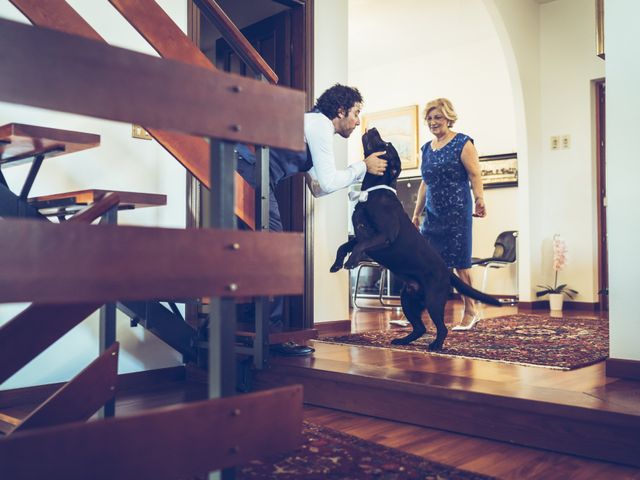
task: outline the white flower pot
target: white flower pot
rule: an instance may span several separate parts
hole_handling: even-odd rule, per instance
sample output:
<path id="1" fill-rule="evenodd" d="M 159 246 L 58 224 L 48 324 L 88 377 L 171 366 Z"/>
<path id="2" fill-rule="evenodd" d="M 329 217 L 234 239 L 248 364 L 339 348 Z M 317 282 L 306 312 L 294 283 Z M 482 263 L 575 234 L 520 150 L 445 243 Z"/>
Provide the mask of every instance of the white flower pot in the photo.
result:
<path id="1" fill-rule="evenodd" d="M 562 311 L 563 305 L 563 300 L 564 296 L 563 294 L 551 293 L 553 294 L 549 294 L 549 298 L 550 310 L 555 311 Z"/>

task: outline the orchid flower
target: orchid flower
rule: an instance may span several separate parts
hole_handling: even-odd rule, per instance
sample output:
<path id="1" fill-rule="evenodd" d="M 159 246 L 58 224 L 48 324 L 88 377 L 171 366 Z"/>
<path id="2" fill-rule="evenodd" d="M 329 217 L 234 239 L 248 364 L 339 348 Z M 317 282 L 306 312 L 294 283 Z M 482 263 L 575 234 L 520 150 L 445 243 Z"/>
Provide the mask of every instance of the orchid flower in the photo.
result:
<path id="1" fill-rule="evenodd" d="M 535 294 L 538 297 L 551 293 L 560 294 L 564 293 L 572 299 L 578 292 L 567 287 L 567 284 L 558 285 L 558 272 L 563 270 L 567 263 L 567 254 L 568 250 L 565 240 L 558 234 L 553 235 L 553 269 L 555 273 L 554 283 L 553 287 L 546 285 L 539 285 L 537 286 L 543 289 Z"/>

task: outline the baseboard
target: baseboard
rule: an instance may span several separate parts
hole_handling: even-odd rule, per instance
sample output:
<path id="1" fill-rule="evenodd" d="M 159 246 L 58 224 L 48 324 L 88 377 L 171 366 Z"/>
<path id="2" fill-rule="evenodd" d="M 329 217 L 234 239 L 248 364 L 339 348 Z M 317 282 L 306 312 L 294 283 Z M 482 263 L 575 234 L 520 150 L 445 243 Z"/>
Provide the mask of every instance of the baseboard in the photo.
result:
<path id="1" fill-rule="evenodd" d="M 320 322 L 314 323 L 314 327 L 320 335 L 324 334 L 338 330 L 345 330 L 350 331 L 351 325 L 351 320 L 335 320 L 337 321 Z"/>
<path id="2" fill-rule="evenodd" d="M 135 372 L 118 375 L 118 391 L 135 390 L 133 389 L 143 388 L 167 382 L 180 381 L 186 379 L 185 366 L 176 366 L 166 368 Z M 66 382 L 46 384 L 7 390 L 0 390 L 0 408 L 5 408 L 17 405 L 36 403 L 42 401 L 66 384 Z"/>
<path id="3" fill-rule="evenodd" d="M 606 376 L 611 377 L 622 378 L 634 380 L 640 380 L 640 361 L 632 360 L 608 358 L 605 365 L 606 371 Z"/>
<path id="4" fill-rule="evenodd" d="M 565 301 L 563 304 L 563 310 L 570 311 L 598 312 L 600 308 L 600 304 L 597 302 L 594 303 L 590 302 L 573 302 Z M 549 302 L 546 300 L 536 300 L 538 301 L 529 302 L 519 301 L 517 305 L 519 308 L 529 310 L 549 310 Z"/>

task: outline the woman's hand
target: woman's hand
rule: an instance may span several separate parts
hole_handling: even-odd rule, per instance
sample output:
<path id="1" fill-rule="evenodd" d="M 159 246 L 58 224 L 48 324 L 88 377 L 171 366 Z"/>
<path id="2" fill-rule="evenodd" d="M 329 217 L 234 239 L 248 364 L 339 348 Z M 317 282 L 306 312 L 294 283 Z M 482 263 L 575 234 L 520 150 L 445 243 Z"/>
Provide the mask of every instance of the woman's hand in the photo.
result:
<path id="1" fill-rule="evenodd" d="M 387 153 L 384 151 L 380 152 L 376 152 L 368 156 L 364 161 L 366 165 L 367 172 L 374 175 L 383 175 L 386 169 L 387 165 L 387 160 L 379 157 Z"/>
<path id="2" fill-rule="evenodd" d="M 412 219 L 412 223 L 416 226 L 416 228 L 420 229 L 420 220 L 418 215 L 413 215 Z"/>
<path id="3" fill-rule="evenodd" d="M 485 217 L 486 215 L 486 209 L 483 197 L 479 197 L 475 199 L 475 211 L 473 215 L 475 217 Z"/>

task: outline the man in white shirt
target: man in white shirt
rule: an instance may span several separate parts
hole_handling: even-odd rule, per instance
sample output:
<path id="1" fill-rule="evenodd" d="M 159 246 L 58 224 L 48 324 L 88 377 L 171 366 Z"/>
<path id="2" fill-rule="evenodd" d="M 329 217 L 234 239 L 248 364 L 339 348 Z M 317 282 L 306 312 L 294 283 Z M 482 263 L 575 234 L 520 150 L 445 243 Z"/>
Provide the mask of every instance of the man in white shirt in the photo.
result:
<path id="1" fill-rule="evenodd" d="M 273 192 L 281 181 L 297 173 L 305 173 L 307 184 L 315 197 L 323 196 L 348 187 L 355 183 L 361 182 L 366 172 L 382 175 L 386 168 L 387 161 L 379 157 L 386 152 L 378 152 L 343 169 L 337 169 L 333 146 L 333 136 L 337 134 L 347 139 L 361 122 L 359 117 L 363 99 L 357 89 L 337 84 L 327 90 L 319 97 L 313 110 L 304 115 L 304 131 L 307 148 L 306 152 L 293 152 L 280 149 L 270 149 L 270 231 L 282 231 L 282 224 L 276 198 Z M 255 155 L 247 145 L 238 145 L 237 150 L 239 154 L 238 171 L 249 183 L 255 187 Z"/>
<path id="2" fill-rule="evenodd" d="M 329 194 L 348 187 L 353 184 L 362 181 L 367 171 L 377 175 L 383 175 L 388 162 L 380 156 L 386 152 L 378 152 L 343 169 L 337 169 L 333 146 L 333 136 L 337 134 L 347 139 L 361 122 L 359 117 L 362 104 L 361 92 L 354 88 L 337 84 L 327 90 L 319 97 L 313 110 L 304 115 L 304 131 L 307 148 L 305 152 L 295 152 L 274 148 L 270 149 L 269 170 L 269 231 L 283 231 L 277 200 L 274 192 L 279 183 L 286 178 L 299 173 L 305 173 L 307 183 L 313 195 L 317 197 Z M 237 145 L 238 159 L 238 171 L 255 189 L 255 155 L 251 148 L 245 145 Z M 271 304 L 270 331 L 275 332 L 282 330 L 283 298 L 278 296 Z M 292 344 L 275 345 L 277 352 L 287 355 L 307 355 L 314 351 L 311 348 Z M 252 303 L 239 308 L 241 317 L 253 317 Z"/>

